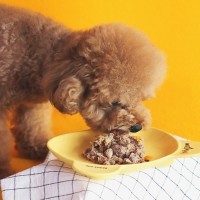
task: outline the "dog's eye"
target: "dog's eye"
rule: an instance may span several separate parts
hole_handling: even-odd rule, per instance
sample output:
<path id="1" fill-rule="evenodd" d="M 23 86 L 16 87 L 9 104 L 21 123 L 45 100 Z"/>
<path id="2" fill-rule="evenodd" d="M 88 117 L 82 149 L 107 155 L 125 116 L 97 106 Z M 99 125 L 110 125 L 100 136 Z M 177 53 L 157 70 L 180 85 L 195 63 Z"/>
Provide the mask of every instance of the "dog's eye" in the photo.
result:
<path id="1" fill-rule="evenodd" d="M 124 105 L 119 101 L 113 101 L 112 104 L 113 107 L 119 107 L 123 109 L 126 109 L 126 106 Z"/>
<path id="2" fill-rule="evenodd" d="M 121 102 L 117 101 L 113 101 L 112 104 L 112 106 L 121 106 Z"/>

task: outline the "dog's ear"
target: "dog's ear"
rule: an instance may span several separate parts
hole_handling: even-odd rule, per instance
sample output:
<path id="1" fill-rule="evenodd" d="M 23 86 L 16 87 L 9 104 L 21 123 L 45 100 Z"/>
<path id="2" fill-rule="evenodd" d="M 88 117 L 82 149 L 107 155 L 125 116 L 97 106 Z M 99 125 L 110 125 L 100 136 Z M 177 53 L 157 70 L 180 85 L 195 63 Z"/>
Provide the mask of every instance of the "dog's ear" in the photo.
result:
<path id="1" fill-rule="evenodd" d="M 57 87 L 52 94 L 51 98 L 50 99 L 51 101 L 58 110 L 63 113 L 72 114 L 79 112 L 80 99 L 81 99 L 84 89 L 84 88 L 81 82 L 77 78 L 73 77 L 69 77 L 62 80 L 60 82 Z"/>

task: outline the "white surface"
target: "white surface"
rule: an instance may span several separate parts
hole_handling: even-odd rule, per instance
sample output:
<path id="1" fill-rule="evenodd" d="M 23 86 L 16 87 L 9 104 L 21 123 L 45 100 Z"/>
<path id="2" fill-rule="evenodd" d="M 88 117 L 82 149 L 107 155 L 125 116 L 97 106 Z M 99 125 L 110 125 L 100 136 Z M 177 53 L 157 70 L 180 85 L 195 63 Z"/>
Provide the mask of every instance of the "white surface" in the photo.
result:
<path id="1" fill-rule="evenodd" d="M 177 200 L 200 200 L 200 157 L 176 159 L 174 163 L 170 166 L 162 168 L 152 168 L 128 174 L 119 175 L 112 179 L 99 181 L 90 179 L 80 175 L 72 170 L 69 166 L 58 160 L 51 154 L 44 163 L 21 172 L 5 179 L 1 180 L 1 184 L 3 195 L 3 200 L 42 200 L 46 199 L 53 200 L 108 200 L 153 200 L 153 199 L 164 200 L 172 199 Z"/>

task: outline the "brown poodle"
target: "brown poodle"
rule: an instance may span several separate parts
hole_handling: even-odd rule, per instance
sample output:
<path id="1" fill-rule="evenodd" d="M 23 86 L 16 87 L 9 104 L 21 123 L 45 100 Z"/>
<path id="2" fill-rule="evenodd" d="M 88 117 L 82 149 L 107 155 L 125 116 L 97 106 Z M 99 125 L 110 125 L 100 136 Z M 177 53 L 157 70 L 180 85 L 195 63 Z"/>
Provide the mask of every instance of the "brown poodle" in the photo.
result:
<path id="1" fill-rule="evenodd" d="M 46 143 L 51 134 L 50 126 L 51 116 L 51 106 L 49 100 L 61 113 L 73 114 L 80 112 L 86 122 L 91 128 L 105 132 L 115 130 L 127 132 L 129 128 L 139 124 L 145 127 L 149 125 L 150 121 L 150 113 L 142 106 L 142 101 L 154 96 L 155 89 L 160 85 L 164 77 L 165 71 L 165 57 L 149 40 L 144 34 L 130 27 L 119 24 L 111 24 L 98 26 L 89 30 L 81 31 L 72 31 L 48 18 L 36 13 L 4 5 L 0 5 L 0 177 L 5 177 L 10 173 L 9 169 L 9 155 L 10 133 L 7 124 L 7 111 L 12 110 L 12 125 L 10 129 L 14 136 L 16 142 L 16 146 L 20 153 L 31 158 L 44 158 L 47 152 Z"/>

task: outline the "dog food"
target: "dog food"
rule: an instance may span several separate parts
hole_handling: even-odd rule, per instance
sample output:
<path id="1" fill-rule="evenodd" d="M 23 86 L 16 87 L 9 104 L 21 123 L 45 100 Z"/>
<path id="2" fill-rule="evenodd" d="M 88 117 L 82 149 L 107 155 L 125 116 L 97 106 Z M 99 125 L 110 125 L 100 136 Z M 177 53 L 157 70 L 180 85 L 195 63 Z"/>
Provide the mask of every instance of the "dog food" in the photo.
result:
<path id="1" fill-rule="evenodd" d="M 123 135 L 119 134 L 110 133 L 105 135 L 101 135 L 94 140 L 91 144 L 91 147 L 87 149 L 86 150 L 83 154 L 84 157 L 93 162 L 99 164 L 109 165 L 122 164 L 132 164 L 145 162 L 144 151 L 144 145 L 143 141 L 140 137 L 136 136 L 131 136 L 127 134 Z"/>

